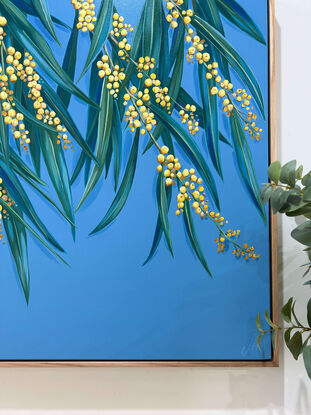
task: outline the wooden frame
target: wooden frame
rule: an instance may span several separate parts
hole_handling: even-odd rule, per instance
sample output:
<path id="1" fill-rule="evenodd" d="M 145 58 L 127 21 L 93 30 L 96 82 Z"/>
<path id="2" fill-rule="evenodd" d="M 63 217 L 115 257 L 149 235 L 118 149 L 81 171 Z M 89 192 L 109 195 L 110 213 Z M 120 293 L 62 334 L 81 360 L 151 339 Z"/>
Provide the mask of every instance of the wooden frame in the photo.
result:
<path id="1" fill-rule="evenodd" d="M 279 367 L 279 354 L 278 339 L 276 339 L 276 344 L 273 353 L 272 359 L 268 361 L 165 361 L 4 361 L 0 362 L 0 367 Z M 269 162 L 276 160 L 276 92 L 275 49 L 275 0 L 267 0 L 269 5 L 268 15 L 269 21 L 269 100 Z M 278 323 L 278 274 L 277 251 L 277 218 L 271 211 L 270 220 L 270 230 L 271 276 L 271 306 L 272 318 L 274 322 Z"/>

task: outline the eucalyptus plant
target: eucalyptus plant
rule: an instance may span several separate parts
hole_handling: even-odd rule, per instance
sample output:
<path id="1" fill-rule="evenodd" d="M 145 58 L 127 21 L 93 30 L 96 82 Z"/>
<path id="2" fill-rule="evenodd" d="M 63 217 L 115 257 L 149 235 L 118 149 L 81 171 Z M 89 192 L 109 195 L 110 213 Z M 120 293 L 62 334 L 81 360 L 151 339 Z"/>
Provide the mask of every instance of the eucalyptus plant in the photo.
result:
<path id="1" fill-rule="evenodd" d="M 303 175 L 303 165 L 298 166 L 295 159 L 282 166 L 279 161 L 275 161 L 269 166 L 268 173 L 270 183 L 265 184 L 261 190 L 261 197 L 264 204 L 270 202 L 274 214 L 279 213 L 284 214 L 289 217 L 299 217 L 305 220 L 292 231 L 291 235 L 296 241 L 303 245 L 309 261 L 303 265 L 306 269 L 303 275 L 304 279 L 308 276 L 311 269 L 311 171 Z M 283 307 L 281 311 L 282 318 L 287 325 L 282 327 L 275 323 L 270 319 L 267 309 L 265 313 L 265 319 L 270 329 L 263 329 L 260 320 L 260 315 L 257 316 L 257 327 L 260 332 L 257 339 L 257 343 L 259 347 L 262 336 L 268 333 L 272 334 L 273 343 L 277 332 L 284 330 L 284 339 L 288 348 L 296 360 L 302 355 L 307 373 L 311 380 L 311 297 L 308 302 L 306 310 L 306 318 L 307 324 L 302 323 L 300 318 L 297 317 L 295 310 L 295 302 L 292 296 Z M 308 287 L 311 285 L 311 279 L 303 283 Z"/>

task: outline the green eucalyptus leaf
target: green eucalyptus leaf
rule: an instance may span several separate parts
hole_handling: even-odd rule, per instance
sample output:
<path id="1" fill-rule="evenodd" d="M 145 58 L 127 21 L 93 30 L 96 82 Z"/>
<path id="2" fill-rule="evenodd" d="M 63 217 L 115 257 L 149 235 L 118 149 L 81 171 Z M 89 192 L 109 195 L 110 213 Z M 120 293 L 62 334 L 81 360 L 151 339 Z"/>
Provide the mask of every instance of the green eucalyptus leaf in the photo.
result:
<path id="1" fill-rule="evenodd" d="M 260 195 L 262 202 L 264 205 L 268 202 L 274 190 L 273 186 L 272 186 L 268 184 L 266 185 L 265 185 L 261 188 Z"/>
<path id="2" fill-rule="evenodd" d="M 311 246 L 311 220 L 309 220 L 298 226 L 291 232 L 291 236 L 296 240 L 302 244 L 304 245 Z"/>
<path id="3" fill-rule="evenodd" d="M 281 172 L 281 168 L 282 170 L 281 163 L 278 161 L 274 161 L 276 162 L 271 163 L 268 169 L 268 176 L 270 180 L 276 184 L 278 184 L 280 178 Z"/>
<path id="4" fill-rule="evenodd" d="M 294 187 L 296 183 L 296 167 L 297 163 L 296 160 L 292 160 L 284 165 L 281 170 L 280 179 L 278 180 L 282 181 L 280 182 L 286 184 L 292 187 Z"/>
<path id="5" fill-rule="evenodd" d="M 311 202 L 311 186 L 307 187 L 304 190 L 303 201 L 306 202 Z"/>
<path id="6" fill-rule="evenodd" d="M 307 307 L 307 319 L 309 327 L 311 328 L 311 298 L 308 302 Z"/>
<path id="7" fill-rule="evenodd" d="M 277 213 L 281 208 L 284 204 L 284 195 L 285 191 L 281 188 L 276 188 L 278 189 L 275 189 L 271 196 L 270 201 L 271 199 L 271 206 L 273 210 L 274 213 Z"/>
<path id="8" fill-rule="evenodd" d="M 303 176 L 302 177 L 303 173 L 303 166 L 301 165 L 297 168 L 296 173 L 296 178 L 297 180 L 301 180 Z"/>

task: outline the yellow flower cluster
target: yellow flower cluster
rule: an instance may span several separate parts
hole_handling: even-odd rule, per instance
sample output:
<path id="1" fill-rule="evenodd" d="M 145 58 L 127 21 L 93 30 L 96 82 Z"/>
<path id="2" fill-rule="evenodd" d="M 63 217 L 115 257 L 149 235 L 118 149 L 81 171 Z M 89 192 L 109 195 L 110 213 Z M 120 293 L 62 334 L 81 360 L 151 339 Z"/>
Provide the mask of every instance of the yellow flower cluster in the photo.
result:
<path id="1" fill-rule="evenodd" d="M 3 27 L 5 27 L 7 23 L 7 21 L 5 17 L 1 16 L 0 17 L 0 46 L 1 46 L 4 36 L 6 36 L 6 32 L 5 34 Z"/>
<path id="2" fill-rule="evenodd" d="M 131 49 L 131 45 L 128 42 L 127 35 L 128 37 L 129 32 L 133 32 L 133 29 L 130 24 L 128 24 L 124 23 L 124 17 L 120 16 L 118 13 L 114 13 L 113 16 L 113 30 L 111 30 L 110 35 L 115 38 L 118 38 L 118 46 L 120 50 L 119 50 L 118 54 L 122 59 L 126 59 L 128 56 Z"/>
<path id="3" fill-rule="evenodd" d="M 143 71 L 145 71 L 146 72 L 155 67 L 155 59 L 147 56 L 148 57 L 140 57 L 138 61 L 137 68 L 137 73 L 138 71 L 137 77 L 139 78 L 143 78 L 144 74 Z"/>
<path id="4" fill-rule="evenodd" d="M 60 144 L 62 139 L 64 149 L 72 148 L 71 141 L 66 133 L 67 130 L 61 124 L 61 122 L 54 110 L 49 110 L 41 95 L 42 86 L 40 83 L 40 75 L 35 71 L 36 65 L 32 56 L 26 51 L 22 61 L 22 54 L 13 47 L 8 47 L 6 50 L 6 62 L 8 65 L 5 70 L 6 74 L 2 74 L 2 81 L 4 82 L 0 96 L 3 102 L 2 104 L 3 110 L 7 112 L 5 122 L 15 128 L 18 126 L 17 121 L 22 121 L 24 117 L 19 113 L 13 115 L 15 111 L 10 108 L 10 103 L 6 101 L 8 93 L 3 88 L 6 88 L 8 79 L 14 84 L 18 78 L 27 84 L 28 89 L 29 87 L 28 98 L 33 99 L 33 106 L 36 111 L 36 118 L 44 123 L 54 127 L 58 133 L 58 137 L 57 143 Z M 19 129 L 23 132 L 15 131 L 13 134 L 16 139 L 20 139 L 21 146 L 22 144 L 27 151 L 27 144 L 31 143 L 27 135 L 28 131 L 24 131 L 25 127 L 23 123 L 19 123 Z M 14 102 L 12 104 L 14 107 Z"/>
<path id="5" fill-rule="evenodd" d="M 71 4 L 73 5 L 75 10 L 79 10 L 79 15 L 78 19 L 77 28 L 78 29 L 85 33 L 86 31 L 93 32 L 95 28 L 94 22 L 95 23 L 97 19 L 95 15 L 95 7 L 94 0 L 87 0 L 82 2 L 78 0 L 71 0 Z"/>
<path id="6" fill-rule="evenodd" d="M 229 222 L 219 213 L 209 209 L 209 202 L 207 200 L 202 178 L 198 177 L 194 168 L 181 170 L 181 165 L 178 159 L 172 154 L 168 154 L 170 149 L 166 146 L 162 146 L 157 157 L 157 168 L 158 173 L 162 172 L 165 179 L 165 183 L 167 187 L 174 185 L 178 182 L 179 186 L 179 192 L 177 195 L 177 209 L 175 213 L 177 217 L 184 212 L 185 201 L 190 202 L 193 209 L 202 219 L 210 219 L 216 226 L 220 235 L 215 240 L 218 252 L 224 252 L 226 247 L 226 243 L 231 242 L 234 246 L 233 254 L 237 257 L 243 256 L 247 260 L 251 258 L 256 259 L 261 256 L 254 253 L 254 247 L 244 244 L 242 248 L 232 239 L 240 235 L 240 230 L 233 230 L 229 229 L 225 231 L 221 228 Z"/>
<path id="7" fill-rule="evenodd" d="M 210 54 L 204 50 L 206 46 L 204 40 L 199 37 L 199 36 L 194 34 L 194 32 L 192 28 L 187 29 L 187 34 L 185 38 L 187 42 L 192 44 L 188 49 L 186 57 L 187 61 L 194 63 L 191 61 L 195 58 L 198 62 L 200 64 L 206 63 L 209 62 L 210 58 Z"/>
<path id="8" fill-rule="evenodd" d="M 167 21 L 171 24 L 169 25 L 174 29 L 178 27 L 178 18 L 182 18 L 184 24 L 187 25 L 191 23 L 191 17 L 193 16 L 193 12 L 191 9 L 185 10 L 181 12 L 179 11 L 177 6 L 181 6 L 183 4 L 183 0 L 176 0 L 176 2 L 169 0 L 165 0 L 166 2 L 166 7 L 170 12 L 166 17 Z"/>
<path id="9" fill-rule="evenodd" d="M 187 104 L 185 108 L 180 110 L 179 113 L 180 114 L 182 123 L 187 123 L 188 129 L 192 135 L 195 135 L 199 130 L 199 123 L 196 119 L 195 117 L 196 107 L 193 105 Z"/>
<path id="10" fill-rule="evenodd" d="M 125 79 L 124 68 L 120 69 L 119 65 L 112 66 L 109 61 L 109 57 L 107 55 L 103 55 L 100 61 L 97 62 L 97 66 L 99 70 L 98 74 L 100 78 L 108 77 L 108 81 L 106 87 L 110 90 L 110 94 L 117 98 L 120 87 L 120 83 Z"/>
<path id="11" fill-rule="evenodd" d="M 131 101 L 133 105 L 129 105 L 127 110 L 125 113 L 125 119 L 129 124 L 130 130 L 134 133 L 135 129 L 143 127 L 139 132 L 144 135 L 146 131 L 151 132 L 156 125 L 156 121 L 153 114 L 144 104 L 144 102 L 148 102 L 150 100 L 149 89 L 147 88 L 143 91 L 137 91 L 137 87 L 132 86 L 128 92 L 124 96 L 124 105 L 127 106 L 129 101 Z"/>

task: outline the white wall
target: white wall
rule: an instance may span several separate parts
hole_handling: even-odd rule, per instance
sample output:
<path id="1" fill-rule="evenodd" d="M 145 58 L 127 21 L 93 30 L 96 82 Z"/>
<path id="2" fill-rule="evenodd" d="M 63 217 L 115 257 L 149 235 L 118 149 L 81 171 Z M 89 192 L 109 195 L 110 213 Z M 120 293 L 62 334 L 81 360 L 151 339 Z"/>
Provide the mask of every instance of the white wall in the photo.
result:
<path id="1" fill-rule="evenodd" d="M 311 383 L 304 373 L 302 362 L 296 363 L 287 352 L 281 352 L 280 368 L 220 369 L 190 368 L 161 368 L 157 369 L 137 368 L 33 369 L 0 369 L 0 413 L 81 414 L 163 414 L 249 415 L 304 415 L 311 414 Z M 277 36 L 278 137 L 279 157 L 284 162 L 294 158 L 311 169 L 310 150 L 311 134 L 309 124 L 311 117 L 310 105 L 311 93 L 310 71 L 311 63 L 311 0 L 276 0 Z M 290 229 L 295 225 L 294 220 L 285 219 L 280 228 L 280 284 L 283 288 L 284 299 L 293 295 L 304 305 L 311 291 L 307 288 L 302 288 L 300 264 L 305 260 L 301 250 L 289 236 Z"/>

